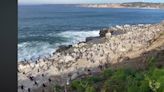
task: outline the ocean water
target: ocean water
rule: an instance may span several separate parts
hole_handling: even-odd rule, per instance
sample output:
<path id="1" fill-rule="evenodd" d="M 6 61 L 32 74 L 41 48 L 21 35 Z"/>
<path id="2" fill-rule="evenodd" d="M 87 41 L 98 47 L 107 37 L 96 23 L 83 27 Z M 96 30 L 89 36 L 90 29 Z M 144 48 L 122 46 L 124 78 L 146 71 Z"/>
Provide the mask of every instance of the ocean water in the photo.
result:
<path id="1" fill-rule="evenodd" d="M 110 27 L 115 25 L 130 24 L 136 24 L 143 23 L 141 24 L 149 23 L 149 24 L 153 23 L 157 23 L 164 19 L 164 10 L 150 9 L 120 9 L 98 8 L 90 8 L 78 7 L 75 5 L 21 5 L 23 6 L 18 6 L 18 61 L 31 58 L 35 59 L 39 56 L 45 56 L 54 52 L 59 45 L 66 45 L 78 43 L 80 41 L 85 41 L 86 36 L 87 37 L 94 36 L 98 36 L 99 34 L 99 30 L 105 27 Z"/>

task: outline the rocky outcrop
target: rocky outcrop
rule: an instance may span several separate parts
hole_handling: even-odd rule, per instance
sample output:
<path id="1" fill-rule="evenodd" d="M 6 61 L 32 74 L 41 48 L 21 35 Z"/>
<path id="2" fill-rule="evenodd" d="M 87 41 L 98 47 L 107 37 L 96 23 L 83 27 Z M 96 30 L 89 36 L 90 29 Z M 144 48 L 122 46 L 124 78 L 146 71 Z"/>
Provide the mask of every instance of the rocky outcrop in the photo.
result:
<path id="1" fill-rule="evenodd" d="M 99 33 L 100 37 L 105 37 L 106 35 L 106 33 L 111 33 L 111 35 L 118 35 L 123 34 L 127 32 L 129 27 L 132 27 L 129 25 L 125 25 L 121 26 L 117 25 L 114 27 L 109 28 L 105 28 L 99 31 L 101 32 Z"/>
<path id="2" fill-rule="evenodd" d="M 81 42 L 72 46 L 60 46 L 56 53 L 55 53 L 51 56 L 47 58 L 42 59 L 38 59 L 37 61 L 32 63 L 28 62 L 26 63 L 18 64 L 18 83 L 19 89 L 18 87 L 19 92 L 27 92 L 28 88 L 35 89 L 38 87 L 40 87 L 44 84 L 48 82 L 49 84 L 49 80 L 50 76 L 62 76 L 72 79 L 74 79 L 79 76 L 83 74 L 90 74 L 92 70 L 90 69 L 93 67 L 97 70 L 102 70 L 102 65 L 107 64 L 105 63 L 111 64 L 118 63 L 116 62 L 121 62 L 119 57 L 123 57 L 128 53 L 132 52 L 134 53 L 143 49 L 143 51 L 153 43 L 161 34 L 162 33 L 164 33 L 164 27 L 163 23 L 159 23 L 161 24 L 149 24 L 127 25 L 118 26 L 113 27 L 104 29 L 100 31 L 100 37 L 96 39 L 96 40 L 91 38 L 93 40 L 99 43 L 92 43 L 92 44 L 84 42 Z M 103 43 L 100 43 L 97 39 L 102 39 L 103 41 L 102 37 L 103 38 L 105 39 Z M 20 86 L 21 86 L 24 85 L 25 89 L 21 90 Z M 51 80 L 56 83 L 57 79 Z M 58 78 L 63 81 L 63 77 Z M 39 83 L 37 84 L 39 85 L 34 85 L 35 82 Z M 67 76 L 70 72 L 72 74 L 68 76 Z M 61 84 L 66 82 L 61 81 Z M 90 39 L 88 40 L 91 41 Z"/>
<path id="3" fill-rule="evenodd" d="M 95 39 L 100 38 L 98 37 L 87 37 L 86 40 L 86 42 L 88 42 Z"/>
<path id="4" fill-rule="evenodd" d="M 114 31 L 108 28 L 103 28 L 105 29 L 100 30 L 99 35 L 101 37 L 105 37 L 105 34 L 110 32 L 112 35 L 113 32 Z"/>
<path id="5" fill-rule="evenodd" d="M 65 45 L 61 45 L 61 47 L 60 45 L 56 51 L 57 52 L 61 52 L 66 50 L 72 47 L 72 45 L 67 45 L 69 46 Z"/>
<path id="6" fill-rule="evenodd" d="M 105 34 L 105 38 L 108 39 L 110 39 L 112 35 L 109 31 L 108 33 Z"/>

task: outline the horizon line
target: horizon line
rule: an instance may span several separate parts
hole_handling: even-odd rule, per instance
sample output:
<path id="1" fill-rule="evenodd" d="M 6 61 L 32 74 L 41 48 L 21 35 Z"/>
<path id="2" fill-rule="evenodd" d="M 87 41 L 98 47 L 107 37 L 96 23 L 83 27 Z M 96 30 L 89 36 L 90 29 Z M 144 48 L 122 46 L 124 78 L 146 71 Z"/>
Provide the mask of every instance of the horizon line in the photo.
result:
<path id="1" fill-rule="evenodd" d="M 58 5 L 62 4 L 65 5 L 78 4 L 116 4 L 129 3 L 138 3 L 136 2 L 132 2 L 134 1 L 130 2 L 126 2 L 118 3 L 119 2 L 115 3 L 52 3 L 54 4 L 50 3 L 30 3 L 24 4 L 26 3 L 19 3 L 21 4 L 18 3 L 17 5 Z M 159 3 L 164 4 L 164 2 L 141 2 L 144 3 Z"/>

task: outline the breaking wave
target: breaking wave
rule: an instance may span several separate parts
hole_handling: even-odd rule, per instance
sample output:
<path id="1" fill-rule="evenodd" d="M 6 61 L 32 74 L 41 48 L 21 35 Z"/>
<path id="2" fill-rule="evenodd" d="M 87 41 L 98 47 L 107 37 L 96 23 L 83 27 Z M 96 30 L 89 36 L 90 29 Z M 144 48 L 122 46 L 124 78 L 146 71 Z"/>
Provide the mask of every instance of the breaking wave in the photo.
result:
<path id="1" fill-rule="evenodd" d="M 32 41 L 22 42 L 18 44 L 18 61 L 21 61 L 25 59 L 35 59 L 40 56 L 42 57 L 48 55 L 48 54 L 52 54 L 57 48 L 58 46 L 63 45 L 68 45 L 77 43 L 81 41 L 85 41 L 86 37 L 91 37 L 100 35 L 99 34 L 99 30 L 87 31 L 74 31 L 68 30 L 70 31 L 66 31 L 58 33 L 54 32 L 53 34 L 53 32 L 46 35 L 48 37 L 61 37 L 66 39 L 67 40 L 56 43 L 51 43 L 47 41 Z M 59 39 L 55 39 L 53 40 L 57 40 Z"/>

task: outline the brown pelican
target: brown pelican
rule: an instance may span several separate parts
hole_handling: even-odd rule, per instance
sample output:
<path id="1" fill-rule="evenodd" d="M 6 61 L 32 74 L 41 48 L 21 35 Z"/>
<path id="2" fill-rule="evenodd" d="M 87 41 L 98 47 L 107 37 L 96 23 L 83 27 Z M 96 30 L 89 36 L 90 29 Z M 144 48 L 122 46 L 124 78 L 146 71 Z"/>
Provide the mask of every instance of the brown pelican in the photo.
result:
<path id="1" fill-rule="evenodd" d="M 48 81 L 51 82 L 52 81 L 49 77 Z"/>
<path id="2" fill-rule="evenodd" d="M 35 80 L 34 84 L 37 86 L 38 86 L 38 84 Z"/>
<path id="3" fill-rule="evenodd" d="M 48 87 L 43 83 L 42 86 L 44 87 Z"/>
<path id="4" fill-rule="evenodd" d="M 28 78 L 32 81 L 35 79 L 33 78 L 35 77 L 31 76 Z"/>
<path id="5" fill-rule="evenodd" d="M 24 85 L 22 85 L 20 86 L 23 91 L 24 89 Z"/>
<path id="6" fill-rule="evenodd" d="M 28 92 L 31 92 L 31 90 L 32 89 L 28 88 Z"/>

